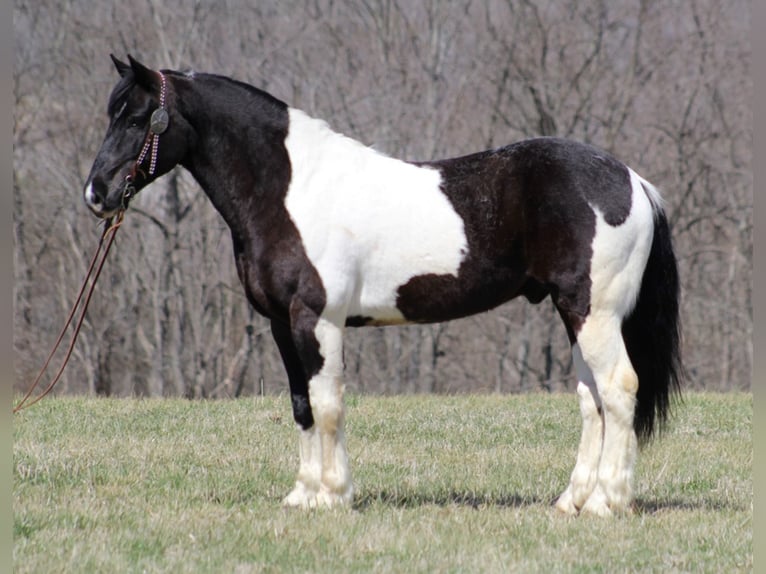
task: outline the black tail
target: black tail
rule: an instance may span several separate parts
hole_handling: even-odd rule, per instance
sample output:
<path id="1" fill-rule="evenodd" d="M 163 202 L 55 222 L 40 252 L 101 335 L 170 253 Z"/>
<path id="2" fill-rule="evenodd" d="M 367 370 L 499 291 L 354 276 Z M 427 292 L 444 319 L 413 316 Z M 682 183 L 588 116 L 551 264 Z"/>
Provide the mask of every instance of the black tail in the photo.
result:
<path id="1" fill-rule="evenodd" d="M 683 374 L 681 358 L 679 309 L 680 289 L 678 272 L 667 219 L 661 208 L 655 207 L 654 233 L 652 245 L 635 308 L 623 322 L 622 333 L 630 360 L 637 374 L 639 383 L 635 410 L 634 427 L 640 442 L 646 442 L 652 435 L 656 427 L 661 430 L 668 417 L 672 399 L 680 394 L 680 386 Z"/>

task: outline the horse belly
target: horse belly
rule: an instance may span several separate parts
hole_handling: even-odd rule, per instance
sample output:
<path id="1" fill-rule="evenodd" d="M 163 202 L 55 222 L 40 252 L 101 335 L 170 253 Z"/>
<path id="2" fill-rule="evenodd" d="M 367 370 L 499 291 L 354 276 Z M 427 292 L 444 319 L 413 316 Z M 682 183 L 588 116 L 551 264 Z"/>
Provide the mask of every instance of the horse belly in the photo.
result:
<path id="1" fill-rule="evenodd" d="M 456 280 L 466 251 L 465 240 L 462 230 L 462 221 L 457 218 L 453 229 L 442 221 L 403 217 L 395 231 L 380 229 L 373 225 L 360 230 L 355 243 L 350 242 L 346 251 L 357 251 L 348 258 L 356 261 L 355 270 L 348 272 L 335 289 L 333 278 L 340 266 L 334 265 L 325 265 L 319 260 L 319 272 L 328 291 L 328 303 L 336 299 L 341 306 L 344 300 L 348 302 L 345 312 L 346 317 L 352 317 L 350 324 L 385 325 L 405 324 L 413 321 L 400 309 L 402 289 L 417 278 L 434 276 Z M 343 288 L 350 285 L 350 289 Z"/>
<path id="2" fill-rule="evenodd" d="M 397 307 L 409 323 L 431 323 L 456 319 L 488 311 L 508 301 L 521 294 L 526 294 L 525 290 L 530 280 L 521 268 L 499 267 L 486 268 L 478 270 L 469 264 L 462 267 L 457 277 L 440 275 L 425 275 L 414 277 L 398 289 Z"/>

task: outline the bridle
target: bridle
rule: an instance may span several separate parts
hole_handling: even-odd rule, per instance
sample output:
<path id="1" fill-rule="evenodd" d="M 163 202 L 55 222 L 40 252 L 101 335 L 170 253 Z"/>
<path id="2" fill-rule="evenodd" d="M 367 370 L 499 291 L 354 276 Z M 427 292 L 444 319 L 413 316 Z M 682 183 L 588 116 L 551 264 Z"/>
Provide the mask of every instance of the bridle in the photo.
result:
<path id="1" fill-rule="evenodd" d="M 149 175 L 153 175 L 156 168 L 159 140 L 160 135 L 165 132 L 169 124 L 169 116 L 166 106 L 166 80 L 164 75 L 159 71 L 161 82 L 159 107 L 151 114 L 150 127 L 139 155 L 125 178 L 120 210 L 115 217 L 108 219 L 78 295 L 61 332 L 41 370 L 23 398 L 13 409 L 13 414 L 34 404 L 50 393 L 60 379 L 71 356 L 85 317 L 94 289 L 114 240 L 117 230 L 121 226 L 129 201 L 137 192 L 134 182 L 138 172 L 146 179 L 147 175 L 141 168 L 151 148 Z M 78 308 L 81 307 L 79 316 L 62 364 L 53 379 L 43 391 L 30 401 L 31 394 L 40 382 L 74 318 Z"/>
<path id="2" fill-rule="evenodd" d="M 124 180 L 125 185 L 122 195 L 122 210 L 127 209 L 129 201 L 136 195 L 135 179 L 139 173 L 146 179 L 147 175 L 141 168 L 151 148 L 149 175 L 154 175 L 156 165 L 160 135 L 166 131 L 169 124 L 169 115 L 166 106 L 166 78 L 162 72 L 158 72 L 161 82 L 159 101 L 159 107 L 154 110 L 150 119 L 150 127 L 139 155 Z"/>

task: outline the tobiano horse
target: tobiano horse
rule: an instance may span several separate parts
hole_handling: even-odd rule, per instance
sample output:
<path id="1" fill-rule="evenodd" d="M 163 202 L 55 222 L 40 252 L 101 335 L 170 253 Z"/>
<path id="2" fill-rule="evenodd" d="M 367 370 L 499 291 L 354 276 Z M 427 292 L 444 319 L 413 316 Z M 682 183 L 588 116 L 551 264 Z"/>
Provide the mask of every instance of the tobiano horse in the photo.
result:
<path id="1" fill-rule="evenodd" d="M 111 218 L 142 188 L 179 164 L 191 173 L 230 228 L 236 268 L 249 301 L 269 322 L 288 376 L 294 418 L 299 434 L 299 468 L 295 484 L 283 504 L 307 508 L 351 504 L 353 489 L 344 436 L 343 334 L 346 327 L 440 322 L 483 312 L 520 295 L 536 304 L 549 296 L 564 323 L 571 344 L 583 426 L 572 478 L 555 505 L 563 513 L 607 515 L 631 510 L 633 470 L 639 444 L 663 426 L 680 385 L 679 281 L 668 222 L 657 189 L 620 161 L 595 147 L 558 138 L 537 138 L 453 159 L 417 162 L 394 159 L 331 130 L 328 125 L 250 85 L 217 75 L 150 69 L 130 57 L 126 64 L 111 56 L 120 77 L 109 98 L 107 132 L 84 188 L 84 202 L 99 218 Z"/>

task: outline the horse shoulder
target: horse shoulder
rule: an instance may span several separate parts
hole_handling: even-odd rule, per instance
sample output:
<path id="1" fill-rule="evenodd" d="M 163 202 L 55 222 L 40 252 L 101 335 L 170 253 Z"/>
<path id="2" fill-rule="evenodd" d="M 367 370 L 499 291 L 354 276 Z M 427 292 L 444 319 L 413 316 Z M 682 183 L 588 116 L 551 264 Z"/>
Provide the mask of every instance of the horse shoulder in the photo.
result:
<path id="1" fill-rule="evenodd" d="M 290 130 L 286 143 L 291 163 L 292 175 L 285 202 L 288 211 L 299 231 L 309 259 L 317 269 L 328 292 L 328 303 L 348 304 L 352 313 L 371 311 L 386 314 L 395 309 L 397 289 L 415 276 L 426 274 L 456 274 L 468 248 L 463 221 L 442 190 L 442 176 L 438 169 L 416 165 L 386 156 L 351 139 L 331 131 L 324 122 L 312 119 L 301 112 L 291 112 Z"/>

